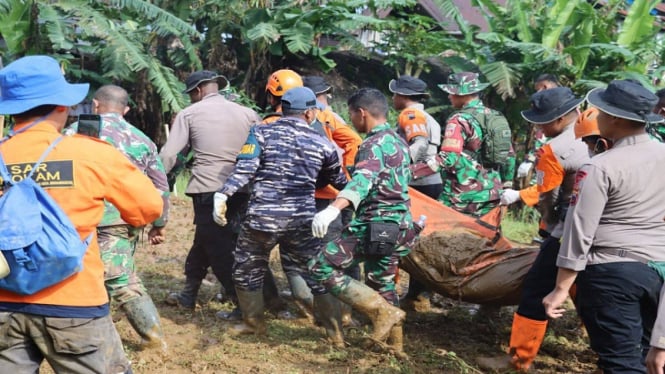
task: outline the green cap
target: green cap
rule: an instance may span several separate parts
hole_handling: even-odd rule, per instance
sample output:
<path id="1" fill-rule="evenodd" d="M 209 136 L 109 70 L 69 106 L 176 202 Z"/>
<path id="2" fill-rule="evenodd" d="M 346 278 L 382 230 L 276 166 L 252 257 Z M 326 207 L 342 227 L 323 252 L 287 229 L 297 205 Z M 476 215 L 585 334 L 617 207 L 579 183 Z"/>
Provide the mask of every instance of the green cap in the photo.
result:
<path id="1" fill-rule="evenodd" d="M 488 87 L 490 83 L 481 83 L 478 78 L 478 74 L 471 72 L 460 72 L 462 73 L 451 74 L 448 78 L 448 84 L 441 84 L 437 87 L 450 94 L 457 95 L 470 95 L 481 91 Z"/>

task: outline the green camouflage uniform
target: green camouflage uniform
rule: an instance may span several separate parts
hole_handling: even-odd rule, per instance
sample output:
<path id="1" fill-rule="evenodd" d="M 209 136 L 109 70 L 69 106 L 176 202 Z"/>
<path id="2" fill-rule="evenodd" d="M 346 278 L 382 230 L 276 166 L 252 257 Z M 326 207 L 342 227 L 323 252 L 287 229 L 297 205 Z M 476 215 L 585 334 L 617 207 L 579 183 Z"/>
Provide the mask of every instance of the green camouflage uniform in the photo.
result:
<path id="1" fill-rule="evenodd" d="M 102 258 L 105 268 L 105 286 L 111 298 L 120 305 L 128 301 L 146 294 L 145 287 L 135 271 L 134 254 L 139 234 L 143 229 L 131 227 L 122 220 L 120 213 L 114 205 L 106 201 L 104 215 L 97 229 L 98 241 Z M 103 121 L 100 139 L 110 143 L 130 159 L 134 165 L 141 170 L 150 178 L 157 189 L 161 191 L 164 204 L 164 208 L 162 216 L 152 224 L 156 227 L 163 227 L 168 219 L 169 191 L 166 174 L 155 145 L 145 134 L 126 121 L 121 115 L 110 113 L 101 115 Z M 66 130 L 67 134 L 76 133 L 78 124 L 74 123 Z"/>
<path id="2" fill-rule="evenodd" d="M 651 139 L 656 140 L 662 143 L 665 143 L 665 126 L 662 124 L 655 124 L 649 123 L 646 128 L 646 130 L 648 134 Z"/>
<path id="3" fill-rule="evenodd" d="M 475 216 L 482 216 L 498 205 L 502 179 L 499 170 L 487 169 L 479 162 L 482 150 L 483 140 L 483 134 L 481 126 L 476 117 L 482 116 L 487 109 L 478 97 L 469 102 L 459 111 L 450 116 L 447 121 L 440 153 L 439 165 L 444 182 L 444 188 L 439 200 L 446 205 L 462 213 Z M 468 95 L 477 93 L 489 85 L 479 82 L 477 74 L 473 73 L 452 74 L 449 80 L 451 84 L 438 86 L 443 90 L 454 95 Z M 502 172 L 506 178 L 511 181 L 515 166 L 514 153 Z"/>
<path id="4" fill-rule="evenodd" d="M 391 303 L 398 306 L 398 300 L 395 288 L 395 279 L 399 258 L 407 255 L 417 236 L 410 212 L 410 201 L 408 193 L 408 186 L 411 180 L 410 161 L 408 146 L 387 123 L 374 128 L 360 146 L 351 180 L 338 196 L 351 202 L 356 211 L 355 217 L 343 231 L 339 238 L 327 244 L 323 251 L 310 261 L 309 266 L 315 280 L 322 282 L 333 295 L 339 295 L 348 285 L 352 278 L 344 273 L 344 269 L 364 261 L 364 267 L 367 278 L 366 283 Z M 369 224 L 375 222 L 392 223 L 400 226 L 396 244 L 391 255 L 367 255 L 368 233 Z"/>

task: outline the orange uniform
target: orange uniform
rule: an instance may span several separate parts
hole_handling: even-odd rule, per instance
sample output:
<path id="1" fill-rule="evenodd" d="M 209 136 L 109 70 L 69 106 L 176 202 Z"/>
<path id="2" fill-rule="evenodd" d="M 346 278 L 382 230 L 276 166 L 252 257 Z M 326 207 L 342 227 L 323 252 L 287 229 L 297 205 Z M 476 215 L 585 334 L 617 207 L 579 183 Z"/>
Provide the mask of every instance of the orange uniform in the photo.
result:
<path id="1" fill-rule="evenodd" d="M 143 174 L 123 155 L 112 146 L 105 142 L 78 135 L 65 137 L 48 155 L 33 176 L 59 205 L 74 224 L 82 239 L 94 232 L 104 213 L 104 200 L 111 202 L 119 209 L 123 220 L 134 226 L 142 226 L 152 222 L 161 215 L 163 204 L 159 193 L 148 177 Z M 50 306 L 81 307 L 99 307 L 109 303 L 104 283 L 104 269 L 95 235 L 84 257 L 82 271 L 57 284 L 32 295 L 20 295 L 0 289 L 0 307 L 5 310 L 12 309 L 11 303 L 36 304 L 43 305 L 46 310 Z M 26 175 L 45 149 L 60 135 L 54 126 L 44 120 L 0 145 L 0 151 L 14 180 L 18 180 Z M 39 306 L 34 304 L 33 310 L 27 307 L 26 312 L 35 312 Z M 18 124 L 16 130 L 28 124 Z"/>
<path id="2" fill-rule="evenodd" d="M 317 118 L 323 125 L 323 129 L 326 134 L 327 138 L 334 142 L 343 151 L 342 160 L 343 169 L 349 180 L 351 178 L 347 167 L 354 165 L 357 152 L 362 140 L 358 134 L 344 122 L 342 118 L 327 107 L 326 109 L 319 112 Z M 318 199 L 335 199 L 339 191 L 330 185 L 316 190 L 314 195 Z"/>

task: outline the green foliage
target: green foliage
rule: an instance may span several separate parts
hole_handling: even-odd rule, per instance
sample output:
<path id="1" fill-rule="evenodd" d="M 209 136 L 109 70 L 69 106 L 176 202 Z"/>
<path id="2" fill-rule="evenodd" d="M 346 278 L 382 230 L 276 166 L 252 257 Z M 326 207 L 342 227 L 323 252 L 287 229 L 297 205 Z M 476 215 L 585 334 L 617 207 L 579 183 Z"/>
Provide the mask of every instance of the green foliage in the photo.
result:
<path id="1" fill-rule="evenodd" d="M 649 13 L 653 8 L 661 2 L 658 0 L 635 0 L 631 5 L 619 35 L 617 39 L 617 43 L 622 46 L 630 47 L 642 42 L 654 36 L 656 31 L 654 24 L 654 17 Z"/>
<path id="2" fill-rule="evenodd" d="M 529 244 L 532 242 L 533 238 L 538 236 L 538 228 L 540 215 L 535 208 L 524 206 L 516 210 L 509 210 L 507 214 L 503 216 L 501 223 L 502 233 L 510 240 L 518 243 Z"/>

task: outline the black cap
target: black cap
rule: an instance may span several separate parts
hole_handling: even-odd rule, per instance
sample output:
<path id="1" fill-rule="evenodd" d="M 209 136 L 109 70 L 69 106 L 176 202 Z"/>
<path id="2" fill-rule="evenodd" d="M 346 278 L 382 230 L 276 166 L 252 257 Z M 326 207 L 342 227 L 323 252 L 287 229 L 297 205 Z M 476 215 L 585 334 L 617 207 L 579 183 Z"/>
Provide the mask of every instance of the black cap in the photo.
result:
<path id="1" fill-rule="evenodd" d="M 317 76 L 304 76 L 303 79 L 303 85 L 308 88 L 309 88 L 317 95 L 325 93 L 331 90 L 333 88 L 325 80 L 323 77 Z"/>
<path id="2" fill-rule="evenodd" d="M 588 102 L 602 111 L 612 116 L 639 122 L 650 123 L 659 123 L 665 121 L 660 115 L 651 112 L 660 99 L 657 96 L 640 84 L 633 81 L 625 80 L 614 80 L 608 85 L 606 89 L 598 88 L 590 91 L 587 95 Z"/>
<path id="3" fill-rule="evenodd" d="M 531 109 L 527 110 L 521 112 L 522 117 L 526 120 L 534 124 L 545 124 L 553 121 L 561 117 L 575 108 L 585 99 L 581 98 L 576 98 L 571 90 L 566 87 L 556 87 L 534 93 L 531 97 Z"/>
<path id="4" fill-rule="evenodd" d="M 406 75 L 402 75 L 396 80 L 394 79 L 390 81 L 389 86 L 389 90 L 393 93 L 405 96 L 418 96 L 422 95 L 429 96 L 427 92 L 427 86 L 425 82 L 417 78 L 410 76 Z"/>
<path id="5" fill-rule="evenodd" d="M 229 83 L 227 78 L 214 72 L 207 70 L 203 70 L 201 71 L 197 71 L 191 74 L 185 81 L 186 89 L 185 87 L 184 93 L 188 93 L 198 87 L 201 83 L 214 80 L 218 80 L 219 85 L 223 90 Z"/>

